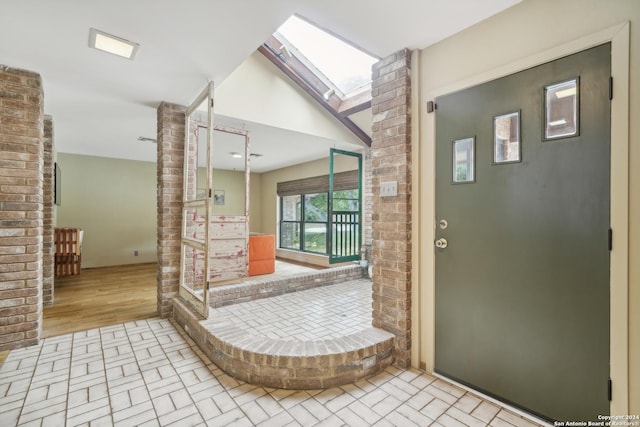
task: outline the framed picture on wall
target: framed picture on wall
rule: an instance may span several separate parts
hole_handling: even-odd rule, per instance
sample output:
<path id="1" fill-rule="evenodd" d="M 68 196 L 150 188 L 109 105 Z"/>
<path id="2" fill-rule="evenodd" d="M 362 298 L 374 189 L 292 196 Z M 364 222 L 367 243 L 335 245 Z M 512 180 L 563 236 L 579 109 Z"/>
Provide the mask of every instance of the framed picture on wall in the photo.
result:
<path id="1" fill-rule="evenodd" d="M 214 196 L 213 194 L 214 201 L 214 205 L 225 205 L 225 191 L 223 190 L 214 190 Z"/>

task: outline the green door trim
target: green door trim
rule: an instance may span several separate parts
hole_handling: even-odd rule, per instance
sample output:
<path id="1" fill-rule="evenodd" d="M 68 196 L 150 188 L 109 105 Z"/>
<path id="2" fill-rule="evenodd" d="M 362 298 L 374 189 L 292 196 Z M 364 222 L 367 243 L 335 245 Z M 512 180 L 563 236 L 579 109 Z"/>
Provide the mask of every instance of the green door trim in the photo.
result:
<path id="1" fill-rule="evenodd" d="M 360 257 L 360 249 L 362 242 L 362 154 L 348 151 L 331 148 L 330 150 L 328 208 L 328 242 L 329 264 L 358 260 Z M 357 158 L 358 162 L 358 188 L 358 207 L 357 212 L 349 211 L 334 211 L 334 157 L 336 154 L 349 156 Z M 347 215 L 352 217 L 355 212 L 357 218 L 356 235 L 349 235 L 355 237 L 355 241 L 350 241 L 349 245 L 352 253 L 346 255 L 339 252 L 338 250 L 336 237 L 338 233 L 337 228 L 345 226 L 336 219 L 341 215 Z M 345 225 L 350 228 L 352 226 L 351 222 Z"/>

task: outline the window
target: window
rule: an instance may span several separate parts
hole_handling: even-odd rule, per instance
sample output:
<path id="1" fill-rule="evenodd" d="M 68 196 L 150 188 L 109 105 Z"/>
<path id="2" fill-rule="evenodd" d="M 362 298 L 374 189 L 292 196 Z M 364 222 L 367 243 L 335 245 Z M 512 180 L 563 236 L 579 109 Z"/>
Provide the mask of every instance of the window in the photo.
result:
<path id="1" fill-rule="evenodd" d="M 302 220 L 301 213 L 301 195 L 295 196 L 287 196 L 281 198 L 281 208 L 280 247 L 290 249 L 300 250 L 301 235 L 300 233 Z"/>
<path id="2" fill-rule="evenodd" d="M 329 255 L 331 234 L 329 212 L 329 176 L 325 175 L 278 183 L 277 192 L 280 199 L 280 209 L 279 248 L 319 254 L 324 255 Z M 356 241 L 359 230 L 359 210 L 360 204 L 358 187 L 359 183 L 358 169 L 334 174 L 333 213 L 334 211 L 333 228 L 334 248 L 340 256 L 357 255 L 360 246 L 350 244 Z"/>
<path id="3" fill-rule="evenodd" d="M 475 161 L 474 157 L 475 145 L 475 138 L 471 137 L 453 141 L 453 183 L 470 183 L 475 181 L 475 174 L 474 169 Z"/>
<path id="4" fill-rule="evenodd" d="M 339 38 L 332 35 L 296 16 L 292 16 L 278 29 L 276 36 L 289 50 L 294 52 L 314 74 L 323 80 L 336 90 L 340 97 L 344 98 L 362 90 L 369 89 L 371 84 L 371 66 L 379 60 L 358 49 Z"/>
<path id="5" fill-rule="evenodd" d="M 313 25 L 303 18 L 292 16 L 258 48 L 259 52 L 279 69 L 303 90 L 368 146 L 371 146 L 371 137 L 351 120 L 351 116 L 371 107 L 371 90 L 372 66 L 380 59 L 370 55 L 339 37 Z"/>
<path id="6" fill-rule="evenodd" d="M 520 115 L 519 111 L 494 117 L 493 121 L 494 125 L 494 164 L 520 162 Z"/>
<path id="7" fill-rule="evenodd" d="M 545 119 L 544 132 L 545 140 L 547 140 L 577 136 L 579 133 L 579 115 L 578 111 L 579 107 L 579 78 L 570 80 L 548 86 L 544 88 L 545 111 Z"/>
<path id="8" fill-rule="evenodd" d="M 327 239 L 328 197 L 327 193 L 321 193 L 319 194 L 304 195 L 304 233 L 303 246 L 305 251 L 327 254 Z"/>
<path id="9" fill-rule="evenodd" d="M 322 254 L 327 254 L 328 207 L 328 193 L 317 193 L 313 194 L 281 197 L 280 247 L 289 249 Z"/>

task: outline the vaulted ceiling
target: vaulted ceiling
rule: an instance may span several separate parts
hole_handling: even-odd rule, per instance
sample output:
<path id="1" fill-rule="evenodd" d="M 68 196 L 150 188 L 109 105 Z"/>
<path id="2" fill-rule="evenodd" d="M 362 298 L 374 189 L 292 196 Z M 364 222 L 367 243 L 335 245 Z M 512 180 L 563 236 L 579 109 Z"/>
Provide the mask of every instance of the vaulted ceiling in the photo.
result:
<path id="1" fill-rule="evenodd" d="M 297 14 L 339 35 L 380 58 L 406 47 L 413 49 L 426 47 L 511 6 L 521 0 L 397 0 L 391 3 L 380 0 L 242 0 L 187 0 L 179 1 L 157 0 L 22 0 L 1 3 L 0 8 L 0 64 L 41 73 L 45 95 L 45 113 L 54 117 L 56 151 L 61 152 L 149 161 L 155 161 L 155 148 L 136 139 L 140 136 L 155 138 L 156 132 L 156 109 L 162 100 L 187 106 L 209 81 L 214 81 L 223 88 L 226 80 L 245 63 L 279 26 L 292 14 Z M 343 136 L 281 125 L 275 126 L 256 116 L 244 117 L 241 110 L 230 108 L 234 116 L 220 118 L 260 134 L 261 130 L 282 144 L 292 141 L 302 145 L 307 137 L 309 146 L 301 151 L 308 157 L 316 144 L 326 154 L 325 145 L 333 143 L 357 146 L 360 141 L 347 134 Z M 88 47 L 89 28 L 95 28 L 141 44 L 133 62 Z M 296 150 L 284 150 L 273 165 L 265 155 L 263 171 L 282 166 L 283 155 L 291 156 L 286 162 L 297 163 Z M 353 118 L 367 132 L 367 114 Z M 223 95 L 223 89 L 217 102 L 224 111 L 225 96 L 234 97 L 234 91 Z"/>

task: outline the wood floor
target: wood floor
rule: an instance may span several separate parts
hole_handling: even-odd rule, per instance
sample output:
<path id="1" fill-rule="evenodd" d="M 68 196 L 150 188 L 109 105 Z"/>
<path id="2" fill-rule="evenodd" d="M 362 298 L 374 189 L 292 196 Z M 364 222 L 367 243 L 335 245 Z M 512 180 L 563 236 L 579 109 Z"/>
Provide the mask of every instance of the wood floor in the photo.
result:
<path id="1" fill-rule="evenodd" d="M 42 338 L 43 338 L 136 320 L 157 316 L 156 305 L 156 291 L 157 263 L 97 268 L 83 269 L 80 275 L 59 277 L 55 279 L 54 306 L 44 307 L 44 316 Z"/>
<path id="2" fill-rule="evenodd" d="M 157 263 L 83 269 L 80 275 L 59 277 L 55 278 L 54 305 L 43 308 L 43 330 L 41 338 L 45 338 L 95 328 L 148 318 L 157 316 L 156 306 L 157 296 L 156 280 L 157 276 Z M 276 273 L 272 275 L 288 274 L 312 271 L 323 268 L 299 263 L 285 262 L 278 260 L 276 264 Z M 0 352 L 0 366 L 9 352 Z"/>
<path id="3" fill-rule="evenodd" d="M 54 288 L 54 306 L 44 307 L 42 338 L 54 336 L 157 316 L 157 263 L 83 269 L 80 275 L 56 277 Z M 311 271 L 322 268 L 277 260 L 275 274 L 260 276 L 265 277 Z"/>

